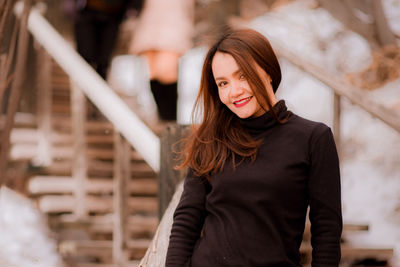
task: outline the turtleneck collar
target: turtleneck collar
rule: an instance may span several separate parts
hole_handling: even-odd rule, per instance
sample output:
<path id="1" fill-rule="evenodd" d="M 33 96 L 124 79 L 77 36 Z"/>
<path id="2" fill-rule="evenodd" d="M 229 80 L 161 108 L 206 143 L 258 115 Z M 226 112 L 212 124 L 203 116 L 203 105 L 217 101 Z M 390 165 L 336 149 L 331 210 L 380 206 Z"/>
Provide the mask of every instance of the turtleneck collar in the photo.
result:
<path id="1" fill-rule="evenodd" d="M 273 116 L 271 111 L 268 111 L 262 115 L 258 117 L 254 118 L 238 119 L 243 128 L 247 130 L 253 137 L 258 135 L 264 132 L 278 123 Z M 290 111 L 288 111 L 284 100 L 279 100 L 273 107 L 273 109 L 277 115 L 278 119 L 285 119 L 290 115 Z"/>

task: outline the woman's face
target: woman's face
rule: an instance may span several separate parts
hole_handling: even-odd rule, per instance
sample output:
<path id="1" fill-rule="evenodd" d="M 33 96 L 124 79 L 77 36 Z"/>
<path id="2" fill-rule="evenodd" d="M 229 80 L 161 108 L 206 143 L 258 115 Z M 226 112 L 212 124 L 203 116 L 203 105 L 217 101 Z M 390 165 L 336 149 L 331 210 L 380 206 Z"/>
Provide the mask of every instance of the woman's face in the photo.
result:
<path id="1" fill-rule="evenodd" d="M 256 117 L 260 116 L 265 113 L 265 110 L 261 107 L 249 85 L 246 78 L 233 57 L 229 53 L 216 52 L 213 58 L 212 65 L 212 70 L 215 81 L 218 87 L 219 97 L 222 103 L 226 105 L 232 112 L 242 119 Z M 271 78 L 255 63 L 259 75 L 263 82 L 269 84 Z"/>

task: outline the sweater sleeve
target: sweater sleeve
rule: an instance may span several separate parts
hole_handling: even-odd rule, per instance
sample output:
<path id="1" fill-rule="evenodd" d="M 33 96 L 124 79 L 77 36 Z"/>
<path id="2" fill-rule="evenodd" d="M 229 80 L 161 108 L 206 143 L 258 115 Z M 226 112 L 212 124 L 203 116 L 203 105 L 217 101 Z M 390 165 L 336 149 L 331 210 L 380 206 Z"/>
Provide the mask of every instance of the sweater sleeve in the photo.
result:
<path id="1" fill-rule="evenodd" d="M 185 179 L 183 192 L 179 203 L 175 211 L 166 260 L 166 267 L 171 267 L 188 266 L 195 245 L 200 236 L 203 225 L 206 212 L 205 209 L 205 200 L 207 192 L 208 182 L 206 179 L 195 177 L 190 169 L 189 172 Z"/>
<path id="2" fill-rule="evenodd" d="M 311 138 L 310 169 L 309 189 L 310 207 L 311 237 L 312 250 L 312 267 L 319 267 L 338 266 L 341 258 L 340 243 L 342 228 L 341 197 L 341 193 L 339 163 L 336 147 L 331 130 L 326 125 L 320 125 L 314 132 Z"/>

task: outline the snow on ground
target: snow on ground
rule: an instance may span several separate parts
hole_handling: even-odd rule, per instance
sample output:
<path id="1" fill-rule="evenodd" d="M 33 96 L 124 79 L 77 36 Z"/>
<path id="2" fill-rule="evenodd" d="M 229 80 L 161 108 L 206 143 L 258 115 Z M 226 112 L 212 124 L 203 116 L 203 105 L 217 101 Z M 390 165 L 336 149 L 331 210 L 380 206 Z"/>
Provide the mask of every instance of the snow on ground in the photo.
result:
<path id="1" fill-rule="evenodd" d="M 386 0 L 382 1 L 385 14 L 388 19 L 389 24 L 393 32 L 394 32 L 398 35 L 400 35 L 400 22 L 399 24 L 400 18 L 400 1 L 398 0 Z"/>
<path id="2" fill-rule="evenodd" d="M 35 208 L 30 200 L 4 186 L 0 188 L 0 267 L 61 267 L 63 265 L 56 251 L 56 243 L 49 237 L 49 233 L 45 226 L 46 225 L 42 214 Z"/>

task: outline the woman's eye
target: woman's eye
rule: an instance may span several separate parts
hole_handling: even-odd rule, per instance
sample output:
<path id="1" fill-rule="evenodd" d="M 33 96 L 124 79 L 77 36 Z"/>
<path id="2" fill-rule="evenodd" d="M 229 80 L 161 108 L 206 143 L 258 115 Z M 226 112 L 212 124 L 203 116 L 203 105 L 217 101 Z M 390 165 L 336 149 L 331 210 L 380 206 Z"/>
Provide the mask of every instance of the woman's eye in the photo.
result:
<path id="1" fill-rule="evenodd" d="M 224 81 L 223 81 L 218 83 L 218 87 L 222 87 L 226 85 L 228 83 Z"/>

